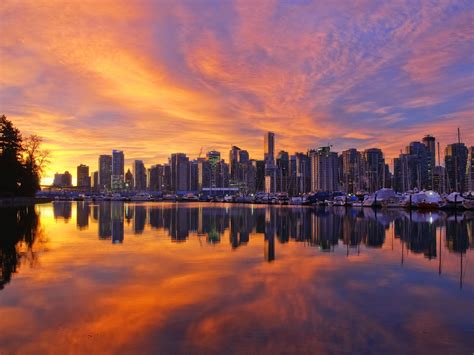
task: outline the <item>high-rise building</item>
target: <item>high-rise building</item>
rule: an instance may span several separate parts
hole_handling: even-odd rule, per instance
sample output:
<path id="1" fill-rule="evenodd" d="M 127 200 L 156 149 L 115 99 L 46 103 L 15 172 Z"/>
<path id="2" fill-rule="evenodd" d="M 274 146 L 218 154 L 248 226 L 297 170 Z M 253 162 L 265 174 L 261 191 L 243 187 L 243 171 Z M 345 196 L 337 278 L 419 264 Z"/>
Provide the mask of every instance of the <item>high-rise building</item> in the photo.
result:
<path id="1" fill-rule="evenodd" d="M 89 188 L 91 185 L 91 180 L 89 174 L 89 167 L 83 164 L 82 164 L 77 167 L 77 187 L 84 188 Z"/>
<path id="2" fill-rule="evenodd" d="M 255 180 L 255 188 L 256 192 L 261 192 L 265 191 L 265 161 L 261 160 L 252 160 L 251 163 L 255 170 L 256 177 Z"/>
<path id="3" fill-rule="evenodd" d="M 362 155 L 364 164 L 364 181 L 365 188 L 368 192 L 372 193 L 382 188 L 385 180 L 384 176 L 385 170 L 385 162 L 383 154 L 381 150 L 377 148 L 372 148 L 364 150 Z"/>
<path id="4" fill-rule="evenodd" d="M 265 173 L 265 191 L 268 193 L 275 193 L 277 190 L 277 184 L 276 180 L 277 174 L 275 163 L 275 134 L 272 132 L 267 132 L 264 137 L 264 151 Z"/>
<path id="5" fill-rule="evenodd" d="M 147 186 L 150 191 L 160 191 L 163 189 L 163 185 L 164 169 L 163 165 L 158 164 L 152 166 L 148 170 Z"/>
<path id="6" fill-rule="evenodd" d="M 236 146 L 232 146 L 229 152 L 229 161 L 230 179 L 233 181 L 238 181 L 239 179 L 239 155 L 241 150 L 240 148 Z"/>
<path id="7" fill-rule="evenodd" d="M 54 178 L 53 186 L 58 187 L 72 187 L 72 175 L 67 171 L 63 172 L 65 173 L 55 173 Z"/>
<path id="8" fill-rule="evenodd" d="M 439 192 L 437 193 L 444 194 L 446 191 L 446 171 L 445 167 L 441 166 L 437 166 L 434 168 L 433 179 L 433 190 Z"/>
<path id="9" fill-rule="evenodd" d="M 198 191 L 198 160 L 194 160 L 189 162 L 189 190 L 194 191 Z"/>
<path id="10" fill-rule="evenodd" d="M 341 182 L 343 191 L 347 193 L 356 193 L 362 190 L 363 172 L 362 156 L 360 152 L 355 149 L 349 149 L 342 152 L 340 157 L 341 161 Z"/>
<path id="11" fill-rule="evenodd" d="M 436 142 L 435 137 L 430 135 L 426 135 L 422 140 L 423 144 L 426 146 L 427 164 L 426 162 L 427 170 L 427 184 L 426 189 L 433 189 L 434 169 L 436 165 Z"/>
<path id="12" fill-rule="evenodd" d="M 112 156 L 110 155 L 101 155 L 100 154 L 98 166 L 99 164 L 99 190 L 110 190 L 111 186 L 112 164 Z"/>
<path id="13" fill-rule="evenodd" d="M 466 168 L 466 184 L 465 182 L 466 187 L 466 191 L 474 191 L 474 146 L 472 146 L 468 148 L 468 154 Z"/>
<path id="14" fill-rule="evenodd" d="M 311 181 L 312 191 L 337 191 L 339 187 L 338 186 L 338 156 L 336 152 L 331 152 L 329 147 L 321 147 L 316 150 L 310 152 L 311 162 Z"/>
<path id="15" fill-rule="evenodd" d="M 189 158 L 183 153 L 175 153 L 171 155 L 169 162 L 171 177 L 171 190 L 176 192 L 179 191 L 189 191 Z"/>
<path id="16" fill-rule="evenodd" d="M 125 173 L 124 168 L 124 155 L 123 151 L 113 150 L 112 153 L 112 167 L 111 186 L 112 190 L 120 190 L 124 188 L 124 177 Z"/>
<path id="17" fill-rule="evenodd" d="M 94 171 L 91 176 L 91 187 L 96 191 L 98 191 L 100 189 L 99 182 L 99 173 L 98 171 Z"/>
<path id="18" fill-rule="evenodd" d="M 454 143 L 447 146 L 445 150 L 445 165 L 447 178 L 447 182 L 448 192 L 451 191 L 464 192 L 466 187 L 465 180 L 466 176 L 467 160 L 468 151 L 464 143 Z"/>
<path id="19" fill-rule="evenodd" d="M 125 189 L 128 190 L 132 190 L 135 184 L 134 181 L 134 177 L 129 168 L 125 174 Z"/>
<path id="20" fill-rule="evenodd" d="M 288 152 L 284 151 L 280 151 L 276 160 L 276 188 L 277 192 L 289 192 L 290 176 L 290 161 Z"/>
<path id="21" fill-rule="evenodd" d="M 264 159 L 266 166 L 270 167 L 274 167 L 275 157 L 275 134 L 272 132 L 267 132 L 264 137 Z"/>
<path id="22" fill-rule="evenodd" d="M 133 164 L 132 168 L 134 179 L 134 189 L 137 191 L 145 191 L 147 186 L 146 184 L 147 176 L 145 166 L 142 160 L 135 160 Z"/>
<path id="23" fill-rule="evenodd" d="M 428 174 L 428 165 L 430 158 L 431 152 L 428 151 L 428 147 L 423 143 L 417 142 L 416 141 L 410 143 L 406 148 L 406 154 L 410 155 L 413 162 L 413 166 L 411 168 L 408 172 L 409 176 L 410 176 L 412 188 L 416 188 L 420 190 L 425 189 L 430 189 L 431 185 L 430 182 L 430 178 Z"/>

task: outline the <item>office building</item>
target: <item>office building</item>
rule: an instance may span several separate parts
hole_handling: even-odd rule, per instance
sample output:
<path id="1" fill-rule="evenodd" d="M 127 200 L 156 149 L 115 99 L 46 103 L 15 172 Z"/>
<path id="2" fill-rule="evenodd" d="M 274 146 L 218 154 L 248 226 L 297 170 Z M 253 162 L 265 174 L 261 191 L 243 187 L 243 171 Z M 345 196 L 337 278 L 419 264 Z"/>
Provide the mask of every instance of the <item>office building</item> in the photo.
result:
<path id="1" fill-rule="evenodd" d="M 349 149 L 342 152 L 340 157 L 341 175 L 341 180 L 342 190 L 347 193 L 356 193 L 362 190 L 363 172 L 362 154 L 355 149 Z"/>
<path id="2" fill-rule="evenodd" d="M 111 187 L 113 191 L 121 191 L 124 187 L 124 178 L 125 173 L 124 168 L 124 155 L 123 151 L 113 150 L 112 153 L 112 170 L 111 183 Z"/>
<path id="3" fill-rule="evenodd" d="M 145 191 L 147 187 L 147 175 L 146 171 L 145 166 L 142 160 L 135 160 L 133 164 L 132 169 L 134 180 L 134 190 L 137 191 Z"/>
<path id="4" fill-rule="evenodd" d="M 464 192 L 467 187 L 466 183 L 466 175 L 468 150 L 463 143 L 457 142 L 459 143 L 450 144 L 446 147 L 445 152 L 446 183 L 448 191 L 447 192 L 457 191 L 458 192 Z"/>
<path id="5" fill-rule="evenodd" d="M 89 167 L 83 164 L 82 164 L 77 167 L 77 187 L 82 188 L 90 188 L 91 186 L 91 180 L 89 174 Z"/>
<path id="6" fill-rule="evenodd" d="M 67 171 L 63 172 L 65 173 L 55 173 L 54 178 L 53 186 L 58 187 L 65 188 L 63 187 L 69 188 L 67 187 L 72 187 L 72 175 Z"/>
<path id="7" fill-rule="evenodd" d="M 362 155 L 364 167 L 364 187 L 368 192 L 372 193 L 384 187 L 385 162 L 383 154 L 381 150 L 377 148 L 371 148 L 363 151 Z"/>
<path id="8" fill-rule="evenodd" d="M 189 191 L 189 158 L 183 153 L 175 153 L 170 156 L 169 162 L 171 177 L 171 190 L 175 192 L 182 191 Z"/>
<path id="9" fill-rule="evenodd" d="M 472 146 L 468 148 L 467 160 L 466 169 L 466 179 L 465 186 L 466 186 L 465 190 L 473 192 L 474 190 L 474 146 Z"/>
<path id="10" fill-rule="evenodd" d="M 338 184 L 338 156 L 336 152 L 331 152 L 329 147 L 321 147 L 316 150 L 310 151 L 311 165 L 311 185 L 312 191 L 336 191 L 339 189 Z"/>
<path id="11" fill-rule="evenodd" d="M 99 190 L 110 190 L 111 188 L 112 163 L 112 156 L 110 155 L 101 155 L 100 154 L 98 166 L 99 164 Z"/>

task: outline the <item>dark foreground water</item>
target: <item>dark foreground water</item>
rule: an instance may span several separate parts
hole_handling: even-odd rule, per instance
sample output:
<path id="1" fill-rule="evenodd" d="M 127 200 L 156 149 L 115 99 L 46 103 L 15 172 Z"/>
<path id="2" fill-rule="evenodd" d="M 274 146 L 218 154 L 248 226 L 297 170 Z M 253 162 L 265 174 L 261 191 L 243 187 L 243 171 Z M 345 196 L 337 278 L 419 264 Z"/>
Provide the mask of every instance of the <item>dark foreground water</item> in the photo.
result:
<path id="1" fill-rule="evenodd" d="M 50 204 L 18 209 L 0 209 L 0 354 L 75 353 L 101 354 L 110 353 L 223 353 L 227 354 L 330 353 L 446 353 L 474 354 L 474 212 L 453 214 L 351 209 L 325 209 L 189 203 L 157 203 L 135 204 L 111 203 L 92 204 L 79 202 Z"/>

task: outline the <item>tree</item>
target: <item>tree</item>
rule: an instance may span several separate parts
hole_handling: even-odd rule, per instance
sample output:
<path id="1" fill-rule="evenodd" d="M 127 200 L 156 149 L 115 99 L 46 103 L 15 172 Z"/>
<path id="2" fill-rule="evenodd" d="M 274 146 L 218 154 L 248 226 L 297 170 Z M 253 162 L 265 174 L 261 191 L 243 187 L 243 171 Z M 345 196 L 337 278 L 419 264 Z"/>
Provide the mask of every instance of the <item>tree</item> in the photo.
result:
<path id="1" fill-rule="evenodd" d="M 5 196 L 17 196 L 21 185 L 20 177 L 21 177 L 23 168 L 21 163 L 22 143 L 22 137 L 20 131 L 12 125 L 14 124 L 3 115 L 0 118 L 0 195 Z"/>
<path id="2" fill-rule="evenodd" d="M 21 196 L 33 196 L 40 189 L 40 179 L 45 167 L 48 162 L 49 152 L 41 149 L 42 139 L 36 135 L 29 136 L 24 141 L 20 132 L 3 114 L 0 119 L 0 196 L 8 197 Z"/>

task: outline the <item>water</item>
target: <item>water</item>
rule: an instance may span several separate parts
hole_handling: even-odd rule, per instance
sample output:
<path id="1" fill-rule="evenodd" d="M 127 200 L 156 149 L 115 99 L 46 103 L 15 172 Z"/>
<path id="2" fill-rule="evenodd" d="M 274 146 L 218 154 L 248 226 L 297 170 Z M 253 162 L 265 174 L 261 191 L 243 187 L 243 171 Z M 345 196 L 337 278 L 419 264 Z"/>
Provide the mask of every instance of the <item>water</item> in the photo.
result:
<path id="1" fill-rule="evenodd" d="M 166 353 L 359 353 L 474 353 L 474 213 L 376 211 L 369 209 L 323 209 L 192 203 L 105 203 L 97 204 L 64 202 L 17 209 L 0 209 L 0 353 Z"/>

